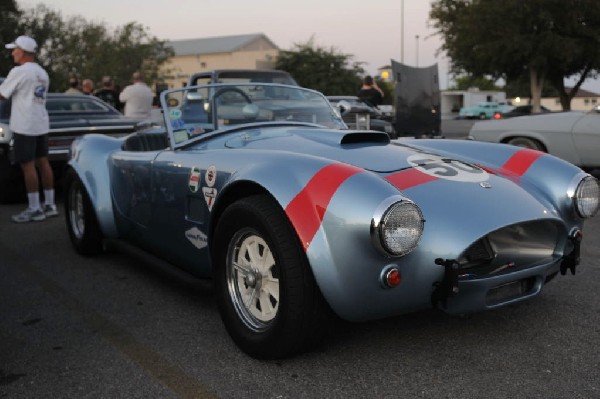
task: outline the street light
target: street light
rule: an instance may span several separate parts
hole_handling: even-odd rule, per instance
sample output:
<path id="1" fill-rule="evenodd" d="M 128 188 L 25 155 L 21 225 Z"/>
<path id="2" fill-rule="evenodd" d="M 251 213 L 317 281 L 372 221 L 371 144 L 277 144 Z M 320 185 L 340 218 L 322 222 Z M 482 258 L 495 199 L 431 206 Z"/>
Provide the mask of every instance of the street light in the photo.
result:
<path id="1" fill-rule="evenodd" d="M 401 63 L 404 63 L 404 0 L 402 0 L 401 3 Z"/>
<path id="2" fill-rule="evenodd" d="M 415 36 L 416 42 L 416 65 L 418 68 L 419 64 L 419 35 L 417 35 Z"/>

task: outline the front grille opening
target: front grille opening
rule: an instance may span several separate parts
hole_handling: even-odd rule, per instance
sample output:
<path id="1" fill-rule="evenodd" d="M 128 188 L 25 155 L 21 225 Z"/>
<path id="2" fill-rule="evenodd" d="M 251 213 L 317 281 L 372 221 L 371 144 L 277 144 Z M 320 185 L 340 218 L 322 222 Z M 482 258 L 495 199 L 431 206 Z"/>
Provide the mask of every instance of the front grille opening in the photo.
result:
<path id="1" fill-rule="evenodd" d="M 495 254 L 491 245 L 487 238 L 484 238 L 477 241 L 470 246 L 464 252 L 459 260 L 459 269 L 467 269 L 482 265 L 491 262 L 495 258 Z"/>
<path id="2" fill-rule="evenodd" d="M 513 282 L 507 283 L 491 288 L 486 295 L 486 306 L 492 306 L 507 302 L 528 295 L 532 293 L 535 285 L 535 277 L 518 280 Z"/>
<path id="3" fill-rule="evenodd" d="M 538 265 L 554 262 L 561 257 L 563 252 L 559 249 L 560 237 L 560 228 L 555 221 L 548 220 L 539 220 L 510 225 L 490 233 L 471 244 L 457 259 L 459 266 L 459 275 L 465 278 L 476 278 L 509 273 Z"/>

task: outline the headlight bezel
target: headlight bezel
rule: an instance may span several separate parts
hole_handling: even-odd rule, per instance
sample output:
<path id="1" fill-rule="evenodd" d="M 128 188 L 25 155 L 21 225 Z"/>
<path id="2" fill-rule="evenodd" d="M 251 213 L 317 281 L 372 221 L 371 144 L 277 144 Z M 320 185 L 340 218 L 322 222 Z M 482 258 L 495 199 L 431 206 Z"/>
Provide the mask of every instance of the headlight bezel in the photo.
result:
<path id="1" fill-rule="evenodd" d="M 572 199 L 574 211 L 579 218 L 587 219 L 596 215 L 600 209 L 600 181 L 596 178 L 586 173 L 577 176 L 573 190 L 569 190 L 569 194 Z"/>
<path id="2" fill-rule="evenodd" d="M 378 206 L 371 220 L 371 235 L 372 243 L 376 249 L 387 257 L 401 257 L 406 255 L 413 251 L 418 245 L 423 234 L 425 221 L 421 209 L 412 201 L 402 196 L 394 196 L 386 199 Z M 395 241 L 392 236 L 394 223 L 392 219 L 397 218 L 399 214 L 408 215 L 412 220 L 413 225 L 407 227 L 410 229 L 417 229 L 417 233 L 412 235 L 412 238 L 406 236 L 409 240 L 402 245 L 390 246 L 390 241 Z"/>

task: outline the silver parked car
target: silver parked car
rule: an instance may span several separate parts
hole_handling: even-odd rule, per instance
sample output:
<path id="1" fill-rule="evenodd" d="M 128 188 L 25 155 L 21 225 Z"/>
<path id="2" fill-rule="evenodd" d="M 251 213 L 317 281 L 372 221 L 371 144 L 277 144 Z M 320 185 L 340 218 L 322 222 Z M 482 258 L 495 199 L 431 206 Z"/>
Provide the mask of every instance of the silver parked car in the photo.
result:
<path id="1" fill-rule="evenodd" d="M 550 113 L 474 123 L 470 131 L 470 138 L 479 141 L 506 143 L 542 151 L 556 156 L 583 168 L 591 169 L 600 167 L 600 105 L 588 112 L 573 111 Z"/>

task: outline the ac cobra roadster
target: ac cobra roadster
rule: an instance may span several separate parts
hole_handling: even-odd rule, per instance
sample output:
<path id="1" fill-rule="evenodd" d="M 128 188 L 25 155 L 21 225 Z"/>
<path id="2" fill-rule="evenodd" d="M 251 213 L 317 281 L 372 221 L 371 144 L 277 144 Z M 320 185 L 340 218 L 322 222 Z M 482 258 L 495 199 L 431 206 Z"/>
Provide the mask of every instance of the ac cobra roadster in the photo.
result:
<path id="1" fill-rule="evenodd" d="M 555 276 L 576 272 L 584 221 L 598 212 L 600 187 L 598 180 L 571 164 L 543 152 L 508 145 L 462 140 L 391 140 L 384 132 L 348 130 L 336 108 L 320 93 L 299 87 L 271 84 L 242 84 L 199 85 L 161 93 L 164 128 L 149 128 L 121 138 L 90 134 L 73 142 L 65 191 L 66 226 L 74 248 L 83 255 L 99 254 L 108 242 L 123 243 L 201 278 L 212 278 L 224 325 L 237 346 L 252 357 L 267 359 L 288 357 L 311 348 L 323 338 L 329 320 L 336 317 L 350 321 L 374 320 L 433 307 L 455 315 L 490 310 L 536 297 Z"/>

